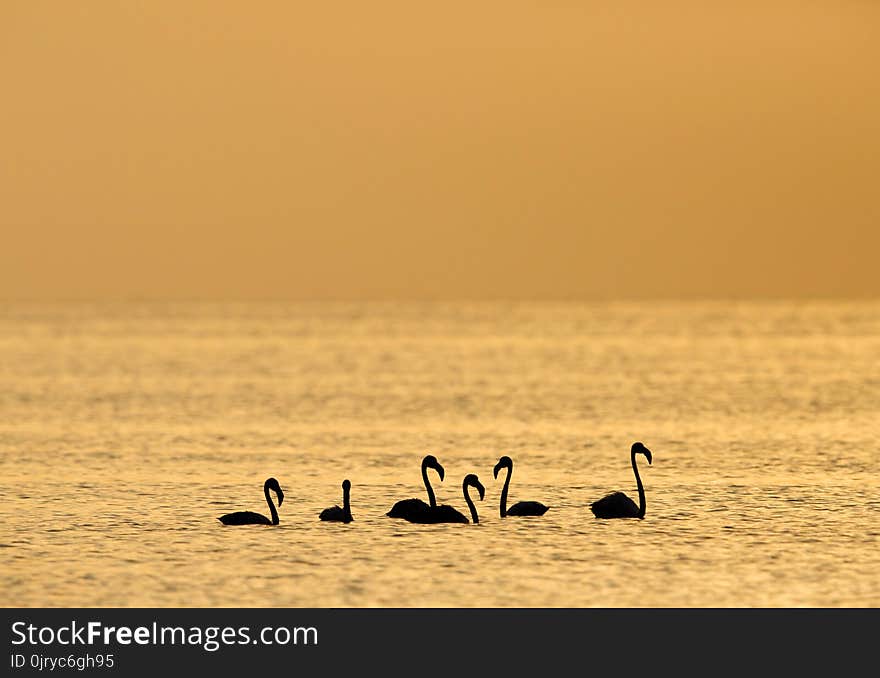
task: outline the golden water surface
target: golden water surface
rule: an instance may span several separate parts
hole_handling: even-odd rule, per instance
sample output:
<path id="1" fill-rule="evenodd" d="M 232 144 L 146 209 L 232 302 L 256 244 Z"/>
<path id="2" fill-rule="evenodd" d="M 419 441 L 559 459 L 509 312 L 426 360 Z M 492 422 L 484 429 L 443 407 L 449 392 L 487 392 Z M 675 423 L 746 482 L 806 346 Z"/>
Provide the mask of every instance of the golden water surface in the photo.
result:
<path id="1" fill-rule="evenodd" d="M 0 313 L 0 600 L 6 606 L 874 606 L 880 605 L 880 305 L 873 303 L 516 305 L 494 304 L 6 304 Z M 439 500 L 466 512 L 460 482 L 466 473 L 477 473 L 487 490 L 478 525 L 412 525 L 383 515 L 398 498 L 425 497 L 418 466 L 424 453 L 434 453 L 446 470 L 445 482 L 431 476 Z M 594 520 L 587 505 L 613 489 L 637 498 L 628 447 L 638 439 L 654 452 L 654 465 L 640 464 L 648 495 L 645 520 Z M 515 459 L 510 501 L 537 500 L 551 506 L 543 518 L 500 518 L 492 467 L 503 453 Z M 234 509 L 268 513 L 261 485 L 273 475 L 285 491 L 280 527 L 223 527 L 215 518 Z M 316 518 L 321 509 L 341 502 L 340 482 L 352 480 L 352 525 L 326 524 Z"/>

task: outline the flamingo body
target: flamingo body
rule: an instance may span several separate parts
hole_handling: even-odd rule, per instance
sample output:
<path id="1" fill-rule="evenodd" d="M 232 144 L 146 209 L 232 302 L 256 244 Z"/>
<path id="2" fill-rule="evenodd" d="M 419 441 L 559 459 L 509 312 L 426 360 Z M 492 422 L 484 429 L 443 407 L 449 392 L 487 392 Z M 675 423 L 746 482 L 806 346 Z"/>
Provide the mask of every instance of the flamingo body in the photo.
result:
<path id="1" fill-rule="evenodd" d="M 496 479 L 499 473 L 502 469 L 507 469 L 507 473 L 501 494 L 499 511 L 502 518 L 509 516 L 540 516 L 547 512 L 549 507 L 537 501 L 520 501 L 508 508 L 507 505 L 507 497 L 513 471 L 513 463 L 511 458 L 505 455 L 500 458 L 493 470 L 493 474 Z"/>
<path id="2" fill-rule="evenodd" d="M 271 499 L 269 492 L 271 490 L 276 493 L 278 500 L 278 505 L 281 506 L 284 498 L 284 494 L 278 482 L 275 478 L 268 478 L 264 484 L 264 495 L 270 510 L 271 519 L 261 514 L 249 511 L 234 512 L 218 517 L 218 520 L 225 525 L 279 525 L 279 519 L 277 510 Z"/>
<path id="3" fill-rule="evenodd" d="M 652 462 L 652 453 L 640 442 L 635 442 L 631 448 L 631 463 L 636 480 L 639 498 L 639 505 L 622 492 L 614 492 L 591 504 L 590 508 L 596 518 L 608 519 L 619 518 L 644 518 L 646 510 L 646 497 L 636 462 L 636 454 L 644 454 L 650 466 Z"/>
<path id="4" fill-rule="evenodd" d="M 341 508 L 337 505 L 323 510 L 319 515 L 320 521 L 349 523 L 354 520 L 351 513 L 350 504 L 350 492 L 351 482 L 347 479 L 342 482 L 343 496 L 343 507 Z"/>
<path id="5" fill-rule="evenodd" d="M 419 524 L 462 523 L 466 524 L 469 522 L 466 516 L 451 506 L 447 505 L 440 505 L 423 509 L 414 513 L 406 518 L 409 522 Z M 468 487 L 477 488 L 481 501 L 484 497 L 485 489 L 475 474 L 468 474 L 464 479 L 462 485 L 463 494 L 471 514 L 472 521 L 475 525 L 480 522 L 475 506 L 468 493 Z"/>
<path id="6" fill-rule="evenodd" d="M 428 455 L 423 458 L 421 466 L 421 474 L 430 503 L 426 503 L 422 500 L 414 498 L 397 501 L 386 514 L 388 517 L 405 519 L 414 522 L 427 511 L 437 507 L 436 499 L 427 474 L 429 468 L 434 469 L 438 474 L 442 483 L 445 475 L 444 469 L 433 455 Z"/>

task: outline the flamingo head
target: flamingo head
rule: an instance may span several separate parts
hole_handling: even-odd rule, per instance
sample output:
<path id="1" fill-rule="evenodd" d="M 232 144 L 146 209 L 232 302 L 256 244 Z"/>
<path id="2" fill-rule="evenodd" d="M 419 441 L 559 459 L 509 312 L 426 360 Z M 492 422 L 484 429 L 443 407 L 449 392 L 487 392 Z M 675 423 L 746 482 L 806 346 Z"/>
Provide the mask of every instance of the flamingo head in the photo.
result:
<path id="1" fill-rule="evenodd" d="M 442 483 L 445 475 L 444 469 L 438 461 L 435 456 L 431 455 L 427 455 L 423 460 L 422 465 L 423 468 L 431 468 L 435 470 L 438 474 Z"/>
<path id="2" fill-rule="evenodd" d="M 281 506 L 284 498 L 284 494 L 277 479 L 273 477 L 267 480 L 265 484 L 267 488 L 272 490 L 276 493 L 278 500 L 278 505 Z"/>
<path id="3" fill-rule="evenodd" d="M 471 486 L 478 490 L 481 502 L 484 498 L 485 494 L 485 489 L 481 482 L 476 474 L 468 474 L 465 478 L 463 483 L 464 487 Z"/>
<path id="4" fill-rule="evenodd" d="M 506 468 L 512 468 L 512 459 L 507 455 L 501 457 L 495 466 L 493 470 L 493 475 L 496 480 L 501 469 Z"/>
<path id="5" fill-rule="evenodd" d="M 652 464 L 652 455 L 651 451 L 647 448 L 640 442 L 635 442 L 632 446 L 631 450 L 633 454 L 639 453 L 645 456 L 649 464 Z"/>

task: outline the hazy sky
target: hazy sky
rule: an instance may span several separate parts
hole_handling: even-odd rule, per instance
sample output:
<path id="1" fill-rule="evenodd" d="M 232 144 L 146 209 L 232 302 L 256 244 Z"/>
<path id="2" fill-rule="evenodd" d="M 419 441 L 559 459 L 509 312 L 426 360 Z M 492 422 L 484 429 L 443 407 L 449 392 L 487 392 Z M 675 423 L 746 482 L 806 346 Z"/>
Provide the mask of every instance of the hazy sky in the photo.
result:
<path id="1" fill-rule="evenodd" d="M 228 0 L 3 1 L 0 13 L 0 298 L 501 298 L 550 299 L 880 296 L 880 3 L 866 0 L 731 2 L 580 1 L 386 2 L 244 2 Z"/>

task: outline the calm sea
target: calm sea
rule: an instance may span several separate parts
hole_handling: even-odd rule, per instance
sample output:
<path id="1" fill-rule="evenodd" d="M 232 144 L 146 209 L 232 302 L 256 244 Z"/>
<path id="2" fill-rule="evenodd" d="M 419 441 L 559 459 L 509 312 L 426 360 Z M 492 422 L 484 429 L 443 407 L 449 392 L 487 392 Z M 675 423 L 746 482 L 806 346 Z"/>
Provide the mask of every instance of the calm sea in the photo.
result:
<path id="1" fill-rule="evenodd" d="M 529 305 L 481 304 L 262 304 L 13 304 L 0 309 L 0 600 L 11 606 L 879 606 L 880 594 L 880 303 L 846 303 Z M 419 461 L 432 452 L 447 469 L 444 483 L 432 476 L 439 501 L 466 511 L 460 484 L 466 473 L 477 473 L 487 490 L 478 525 L 412 525 L 383 515 L 398 498 L 424 497 Z M 645 520 L 595 520 L 587 505 L 613 489 L 637 498 L 628 449 L 638 439 L 653 451 L 654 465 L 640 464 L 648 494 Z M 510 500 L 538 500 L 552 507 L 542 518 L 500 518 L 493 466 L 503 453 L 515 460 Z M 233 510 L 268 512 L 261 487 L 268 476 L 277 477 L 285 493 L 280 527 L 223 527 L 216 517 Z M 352 480 L 353 524 L 319 523 L 319 510 L 341 502 L 341 480 Z"/>

